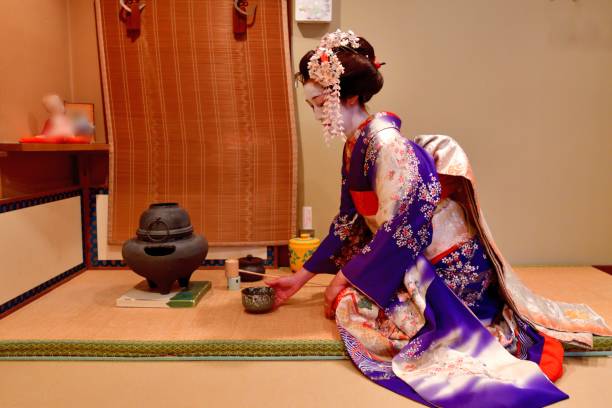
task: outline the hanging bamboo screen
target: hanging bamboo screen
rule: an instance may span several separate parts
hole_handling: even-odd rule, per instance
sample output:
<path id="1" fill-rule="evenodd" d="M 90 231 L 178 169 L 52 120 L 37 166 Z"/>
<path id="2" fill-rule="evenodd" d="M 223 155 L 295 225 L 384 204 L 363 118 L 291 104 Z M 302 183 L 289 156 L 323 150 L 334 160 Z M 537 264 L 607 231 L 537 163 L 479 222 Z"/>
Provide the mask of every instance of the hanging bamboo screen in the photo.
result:
<path id="1" fill-rule="evenodd" d="M 119 5 L 118 0 L 97 0 L 97 16 L 102 58 L 108 131 L 111 147 L 109 242 L 118 244 L 133 236 L 138 226 L 139 214 L 154 202 L 176 201 L 189 211 L 196 232 L 205 234 L 212 245 L 269 245 L 286 243 L 295 230 L 296 174 L 295 129 L 289 58 L 288 26 L 285 0 L 259 0 L 254 23 L 243 40 L 235 40 L 232 29 L 233 0 L 148 0 L 142 15 L 141 35 L 134 42 L 127 38 L 125 24 L 118 19 Z"/>

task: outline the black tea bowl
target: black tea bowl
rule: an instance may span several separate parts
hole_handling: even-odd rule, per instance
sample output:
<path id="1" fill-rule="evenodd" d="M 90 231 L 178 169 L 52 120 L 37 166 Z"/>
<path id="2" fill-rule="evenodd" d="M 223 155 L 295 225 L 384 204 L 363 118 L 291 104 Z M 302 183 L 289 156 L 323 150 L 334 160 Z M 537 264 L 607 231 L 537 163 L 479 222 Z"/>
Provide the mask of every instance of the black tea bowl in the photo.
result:
<path id="1" fill-rule="evenodd" d="M 246 311 L 252 313 L 265 313 L 270 311 L 273 309 L 275 300 L 275 292 L 273 288 L 265 286 L 258 287 L 253 287 L 242 289 L 242 303 Z"/>

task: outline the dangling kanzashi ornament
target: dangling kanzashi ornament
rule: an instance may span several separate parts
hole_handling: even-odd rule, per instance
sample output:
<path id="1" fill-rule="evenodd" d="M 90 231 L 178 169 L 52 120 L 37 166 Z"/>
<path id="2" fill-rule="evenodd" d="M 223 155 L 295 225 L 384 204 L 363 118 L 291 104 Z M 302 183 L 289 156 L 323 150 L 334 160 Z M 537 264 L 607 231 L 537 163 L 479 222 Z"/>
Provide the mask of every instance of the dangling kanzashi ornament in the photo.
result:
<path id="1" fill-rule="evenodd" d="M 344 137 L 344 127 L 340 107 L 340 77 L 344 72 L 344 68 L 334 51 L 335 48 L 342 47 L 351 47 L 355 49 L 359 47 L 359 38 L 351 31 L 343 32 L 339 30 L 326 34 L 321 40 L 318 48 L 310 59 L 308 64 L 309 76 L 318 83 L 325 89 L 325 101 L 323 107 L 323 115 L 324 135 L 326 142 L 338 137 Z"/>

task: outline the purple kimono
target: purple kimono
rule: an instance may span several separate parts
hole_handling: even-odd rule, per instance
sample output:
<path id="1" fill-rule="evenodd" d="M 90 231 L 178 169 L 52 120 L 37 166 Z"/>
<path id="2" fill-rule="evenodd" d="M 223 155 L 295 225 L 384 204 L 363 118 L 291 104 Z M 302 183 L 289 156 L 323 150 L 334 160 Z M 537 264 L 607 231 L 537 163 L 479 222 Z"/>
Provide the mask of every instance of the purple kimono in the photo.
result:
<path id="1" fill-rule="evenodd" d="M 390 113 L 382 112 L 365 122 L 344 148 L 340 212 L 333 221 L 328 235 L 303 267 L 314 273 L 334 273 L 341 270 L 353 287 L 342 292 L 337 299 L 336 320 L 347 350 L 356 366 L 374 382 L 428 406 L 460 407 L 476 403 L 480 406 L 544 406 L 566 398 L 538 368 L 545 339 L 504 305 L 492 267 L 479 237 L 462 217 L 461 207 L 445 196 L 432 158 L 426 151 L 399 134 L 401 119 Z"/>

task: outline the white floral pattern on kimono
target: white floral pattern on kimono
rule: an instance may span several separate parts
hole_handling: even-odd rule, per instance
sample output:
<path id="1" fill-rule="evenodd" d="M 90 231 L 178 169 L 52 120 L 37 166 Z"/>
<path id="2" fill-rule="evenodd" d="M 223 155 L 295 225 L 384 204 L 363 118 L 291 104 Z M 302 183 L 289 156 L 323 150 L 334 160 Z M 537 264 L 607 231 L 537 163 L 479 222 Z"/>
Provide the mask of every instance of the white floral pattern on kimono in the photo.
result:
<path id="1" fill-rule="evenodd" d="M 403 198 L 408 197 L 419 182 L 418 166 L 410 145 L 405 143 L 403 135 L 395 128 L 390 128 L 379 132 L 369 145 L 366 157 L 370 160 L 376 160 L 377 171 L 374 185 L 379 205 L 377 213 L 373 216 L 364 217 L 369 228 L 375 233 L 379 227 L 391 219 L 400 210 L 399 206 Z M 424 254 L 429 259 L 456 245 L 466 242 L 475 235 L 474 229 L 467 221 L 464 210 L 459 203 L 448 198 L 441 201 L 435 208 L 423 208 L 422 211 L 433 211 L 432 224 L 433 230 L 431 243 L 425 250 Z M 368 169 L 374 167 L 370 165 Z"/>

